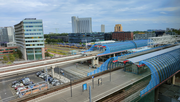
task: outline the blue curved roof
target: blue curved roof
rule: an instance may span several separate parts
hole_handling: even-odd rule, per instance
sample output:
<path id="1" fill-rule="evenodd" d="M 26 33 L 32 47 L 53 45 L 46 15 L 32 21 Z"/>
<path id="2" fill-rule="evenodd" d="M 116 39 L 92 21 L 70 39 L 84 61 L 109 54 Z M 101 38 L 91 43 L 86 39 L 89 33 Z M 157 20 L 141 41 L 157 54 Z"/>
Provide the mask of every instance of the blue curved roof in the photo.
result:
<path id="1" fill-rule="evenodd" d="M 149 83 L 146 87 L 147 88 L 143 89 L 140 93 L 140 96 L 142 96 L 149 92 L 159 85 L 160 83 L 165 81 L 173 75 L 180 71 L 180 48 L 175 50 L 174 50 L 170 52 L 168 52 L 164 54 L 159 55 L 155 57 L 148 59 L 144 61 L 139 62 L 146 65 L 150 68 L 151 72 L 151 79 Z"/>
<path id="2" fill-rule="evenodd" d="M 106 54 L 110 53 L 117 52 L 130 49 L 134 49 L 135 48 L 147 46 L 147 41 L 149 40 L 136 40 L 134 41 L 129 41 L 123 42 L 119 42 L 108 44 L 102 45 L 105 46 L 106 46 L 106 51 L 100 54 L 97 55 L 100 55 Z"/>

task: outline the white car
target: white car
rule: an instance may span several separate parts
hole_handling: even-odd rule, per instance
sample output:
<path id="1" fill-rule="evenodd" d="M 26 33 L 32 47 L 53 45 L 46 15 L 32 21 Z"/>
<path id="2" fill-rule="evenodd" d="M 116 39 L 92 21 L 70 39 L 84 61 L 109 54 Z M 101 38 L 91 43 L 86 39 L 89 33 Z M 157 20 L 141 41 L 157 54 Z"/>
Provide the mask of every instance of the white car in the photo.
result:
<path id="1" fill-rule="evenodd" d="M 41 78 L 43 78 L 45 74 L 46 73 L 42 73 L 38 76 Z"/>
<path id="2" fill-rule="evenodd" d="M 14 85 L 12 85 L 12 87 L 23 86 L 25 86 L 21 83 L 17 83 Z"/>
<path id="3" fill-rule="evenodd" d="M 18 89 L 17 87 L 17 92 L 19 92 L 19 91 L 27 88 L 23 87 L 19 87 Z"/>

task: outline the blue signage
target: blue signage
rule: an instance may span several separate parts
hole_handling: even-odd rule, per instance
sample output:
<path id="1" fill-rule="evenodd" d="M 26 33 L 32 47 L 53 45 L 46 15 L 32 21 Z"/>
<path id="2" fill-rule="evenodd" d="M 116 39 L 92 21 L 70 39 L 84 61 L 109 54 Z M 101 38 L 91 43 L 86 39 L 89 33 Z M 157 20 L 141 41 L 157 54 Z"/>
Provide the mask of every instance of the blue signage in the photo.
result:
<path id="1" fill-rule="evenodd" d="M 83 91 L 87 90 L 87 83 L 86 83 L 84 84 L 83 85 Z"/>
<path id="2" fill-rule="evenodd" d="M 91 77 L 94 78 L 94 76 Z"/>

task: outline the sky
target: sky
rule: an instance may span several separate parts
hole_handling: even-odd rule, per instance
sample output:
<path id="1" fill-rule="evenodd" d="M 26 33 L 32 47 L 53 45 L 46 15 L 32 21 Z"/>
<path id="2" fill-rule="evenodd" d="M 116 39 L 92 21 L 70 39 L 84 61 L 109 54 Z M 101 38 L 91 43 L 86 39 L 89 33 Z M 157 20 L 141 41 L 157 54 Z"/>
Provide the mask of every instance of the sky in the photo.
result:
<path id="1" fill-rule="evenodd" d="M 148 29 L 161 29 L 165 30 L 167 28 L 171 28 L 180 29 L 180 0 L 0 0 L 0 27 L 13 26 L 21 21 L 25 18 L 35 18 L 43 20 L 43 29 L 45 34 L 48 34 L 49 32 L 60 33 L 71 33 L 72 31 L 71 16 L 78 16 L 79 18 L 88 17 L 92 17 L 92 32 L 101 32 L 101 24 L 105 24 L 105 32 L 109 32 L 114 31 L 115 24 L 121 24 L 123 28 L 123 31 L 145 31 Z"/>

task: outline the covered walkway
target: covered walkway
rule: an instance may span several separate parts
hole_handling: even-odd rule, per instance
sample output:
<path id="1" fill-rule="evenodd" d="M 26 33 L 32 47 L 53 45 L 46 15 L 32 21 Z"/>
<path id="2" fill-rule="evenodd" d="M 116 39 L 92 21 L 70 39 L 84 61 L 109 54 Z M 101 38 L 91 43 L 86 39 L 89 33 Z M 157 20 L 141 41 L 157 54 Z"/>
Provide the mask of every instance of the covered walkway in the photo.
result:
<path id="1" fill-rule="evenodd" d="M 120 52 L 125 51 L 129 49 L 133 49 L 135 48 L 147 46 L 148 41 L 146 40 L 135 40 L 133 41 L 118 42 L 107 44 L 94 44 L 89 50 L 85 51 L 85 52 L 98 50 L 102 52 L 103 53 L 98 54 L 98 56 L 110 54 Z"/>
<path id="2" fill-rule="evenodd" d="M 144 89 L 140 92 L 140 96 L 143 96 L 151 91 L 161 84 L 174 75 L 178 72 L 180 71 L 180 45 L 173 47 L 162 50 L 155 52 L 140 56 L 129 59 L 127 59 L 124 61 L 125 67 L 125 71 L 133 72 L 137 74 L 141 74 L 141 71 L 150 70 L 151 72 L 151 79 L 149 83 L 145 89 Z M 126 67 L 128 66 L 126 65 L 132 65 L 130 66 Z M 136 64 L 139 63 L 139 65 Z"/>

